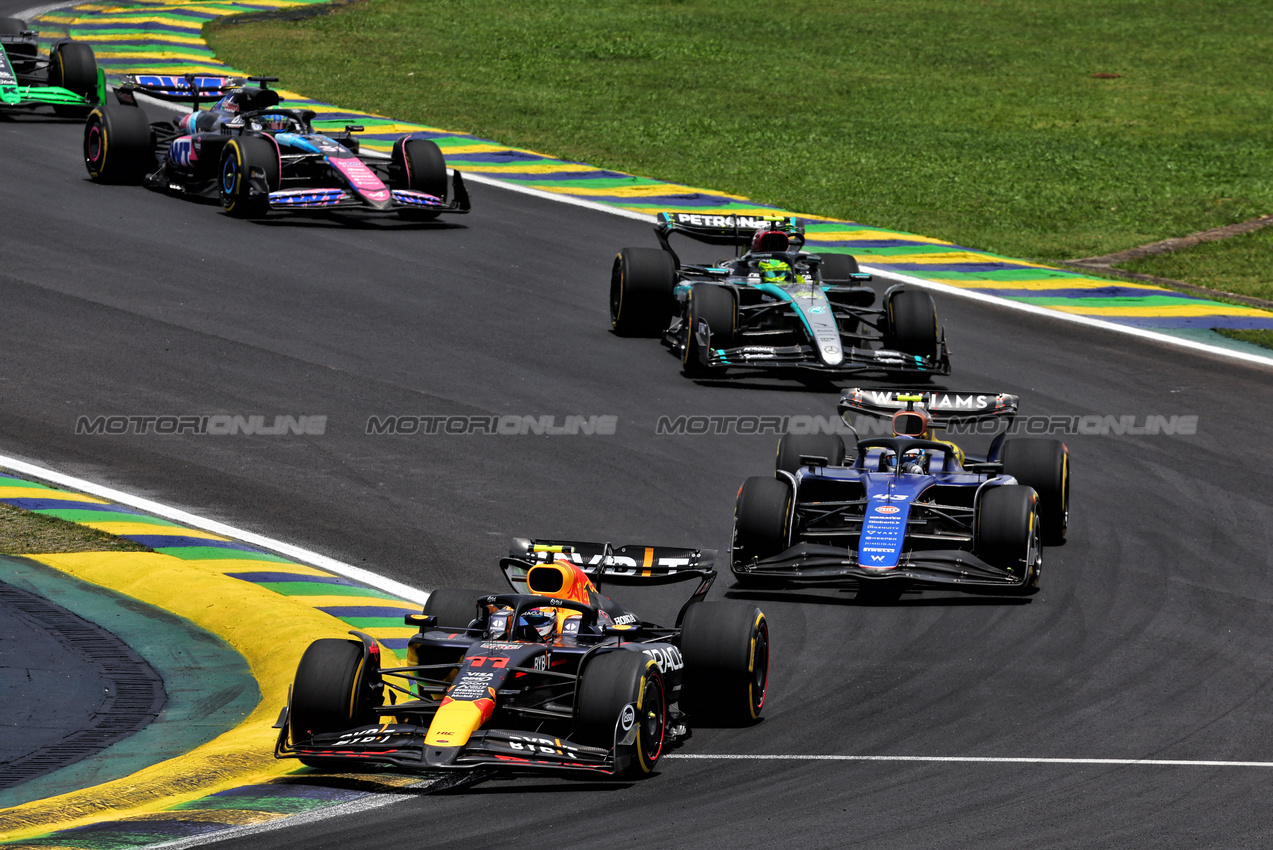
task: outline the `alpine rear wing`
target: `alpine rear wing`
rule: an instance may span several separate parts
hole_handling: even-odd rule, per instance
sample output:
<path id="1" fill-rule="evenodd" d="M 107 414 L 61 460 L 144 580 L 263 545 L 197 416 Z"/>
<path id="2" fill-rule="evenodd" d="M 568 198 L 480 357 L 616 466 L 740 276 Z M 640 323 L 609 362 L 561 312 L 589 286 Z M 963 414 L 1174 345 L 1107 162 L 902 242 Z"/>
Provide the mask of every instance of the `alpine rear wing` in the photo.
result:
<path id="1" fill-rule="evenodd" d="M 508 558 L 501 559 L 501 566 L 514 586 L 524 585 L 526 573 L 532 566 L 552 560 L 567 561 L 578 566 L 598 584 L 666 584 L 695 579 L 714 578 L 716 550 L 676 547 L 628 545 L 616 547 L 608 543 L 513 538 Z"/>
<path id="2" fill-rule="evenodd" d="M 836 408 L 841 418 L 852 427 L 851 415 L 858 414 L 879 418 L 888 418 L 910 406 L 921 407 L 928 413 L 932 428 L 943 429 L 951 425 L 1003 419 L 1006 425 L 1010 424 L 1018 411 L 1019 396 L 1003 393 L 905 389 L 873 389 L 851 388 L 843 390 Z"/>
<path id="3" fill-rule="evenodd" d="M 246 85 L 247 81 L 243 77 L 193 74 L 175 75 L 127 74 L 113 88 L 120 103 L 128 105 L 137 105 L 135 95 L 139 93 L 173 103 L 190 103 L 193 111 L 198 111 L 200 101 L 218 100 L 233 89 Z"/>

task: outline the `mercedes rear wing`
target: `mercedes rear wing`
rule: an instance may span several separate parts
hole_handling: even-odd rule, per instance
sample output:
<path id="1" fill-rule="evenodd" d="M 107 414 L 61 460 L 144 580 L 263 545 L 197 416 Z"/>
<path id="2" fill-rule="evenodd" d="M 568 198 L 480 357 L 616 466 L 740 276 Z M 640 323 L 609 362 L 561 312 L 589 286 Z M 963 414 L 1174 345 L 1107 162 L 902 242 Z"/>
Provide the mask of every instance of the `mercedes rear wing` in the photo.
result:
<path id="1" fill-rule="evenodd" d="M 674 212 L 659 212 L 656 217 L 655 233 L 662 248 L 677 257 L 668 240 L 672 234 L 680 234 L 696 241 L 708 244 L 733 246 L 737 249 L 745 249 L 750 246 L 755 231 L 761 229 L 780 230 L 788 234 L 793 250 L 798 250 L 805 243 L 804 226 L 795 218 L 778 215 L 751 216 L 739 214 L 709 214 Z"/>

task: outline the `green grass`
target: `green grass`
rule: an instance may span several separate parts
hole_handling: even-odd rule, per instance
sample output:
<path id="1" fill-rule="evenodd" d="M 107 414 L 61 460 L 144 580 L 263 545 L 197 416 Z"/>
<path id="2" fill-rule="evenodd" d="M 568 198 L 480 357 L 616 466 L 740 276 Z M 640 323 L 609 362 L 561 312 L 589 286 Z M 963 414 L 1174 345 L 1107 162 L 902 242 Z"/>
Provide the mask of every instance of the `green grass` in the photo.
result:
<path id="1" fill-rule="evenodd" d="M 1273 61 L 1273 5 L 1262 0 L 968 0 L 795 0 L 777 5 L 744 0 L 430 0 L 370 0 L 331 14 L 299 22 L 217 23 L 207 33 L 219 57 L 241 70 L 280 76 L 284 86 L 325 101 L 476 135 L 572 160 L 749 197 L 791 209 L 914 232 L 1012 256 L 1064 259 L 1097 255 L 1273 212 Z"/>
<path id="2" fill-rule="evenodd" d="M 1236 330 L 1217 328 L 1216 331 L 1222 335 L 1233 339 L 1251 343 L 1267 348 L 1273 349 L 1273 330 Z"/>
<path id="3" fill-rule="evenodd" d="M 129 540 L 57 518 L 43 515 L 0 503 L 0 554 L 9 555 L 102 551 L 150 551 L 147 547 Z"/>
<path id="4" fill-rule="evenodd" d="M 1273 256 L 1273 227 L 1215 242 L 1202 243 L 1187 249 L 1121 264 L 1117 267 L 1130 271 L 1167 278 L 1209 288 L 1273 301 L 1273 267 L 1269 264 Z"/>

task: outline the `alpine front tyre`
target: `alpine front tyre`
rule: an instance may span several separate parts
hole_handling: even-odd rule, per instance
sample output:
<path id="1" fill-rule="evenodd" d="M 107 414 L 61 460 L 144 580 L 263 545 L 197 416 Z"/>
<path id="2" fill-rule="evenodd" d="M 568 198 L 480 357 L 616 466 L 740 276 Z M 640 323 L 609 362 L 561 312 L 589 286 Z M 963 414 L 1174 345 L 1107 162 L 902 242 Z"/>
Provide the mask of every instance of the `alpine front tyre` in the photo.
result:
<path id="1" fill-rule="evenodd" d="M 275 191 L 280 187 L 281 159 L 277 143 L 268 136 L 244 136 L 231 137 L 222 150 L 220 165 L 220 196 L 224 211 L 235 218 L 262 218 L 269 212 L 269 192 Z"/>
<path id="2" fill-rule="evenodd" d="M 404 137 L 395 141 L 391 154 L 390 167 L 391 184 L 395 188 L 402 188 L 426 193 L 445 201 L 447 192 L 447 172 L 444 156 L 436 143 L 430 140 Z M 398 216 L 415 221 L 429 221 L 438 218 L 439 212 L 423 209 L 401 209 Z"/>

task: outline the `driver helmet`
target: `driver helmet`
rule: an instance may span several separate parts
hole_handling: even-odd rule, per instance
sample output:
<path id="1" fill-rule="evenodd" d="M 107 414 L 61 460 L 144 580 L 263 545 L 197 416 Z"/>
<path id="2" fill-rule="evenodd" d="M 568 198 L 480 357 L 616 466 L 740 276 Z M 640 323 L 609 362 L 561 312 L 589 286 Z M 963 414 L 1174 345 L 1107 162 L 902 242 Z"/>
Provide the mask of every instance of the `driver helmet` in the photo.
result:
<path id="1" fill-rule="evenodd" d="M 930 457 L 925 449 L 919 448 L 913 448 L 903 452 L 901 462 L 901 473 L 906 474 L 917 474 L 924 475 L 928 474 L 928 466 Z M 896 468 L 897 460 L 896 453 L 890 450 L 884 453 L 880 462 L 881 471 L 891 472 Z"/>
<path id="2" fill-rule="evenodd" d="M 252 129 L 264 131 L 277 132 L 285 132 L 289 130 L 291 126 L 291 120 L 289 116 L 279 113 L 268 113 L 251 118 L 252 125 Z"/>
<path id="3" fill-rule="evenodd" d="M 769 283 L 790 282 L 791 278 L 791 267 L 786 261 L 775 259 L 762 259 L 758 264 L 762 281 Z"/>
<path id="4" fill-rule="evenodd" d="M 519 631 L 522 636 L 527 639 L 533 639 L 536 634 L 540 640 L 549 640 L 555 635 L 557 628 L 557 616 L 556 609 L 550 608 L 541 608 L 524 612 L 518 621 Z"/>

